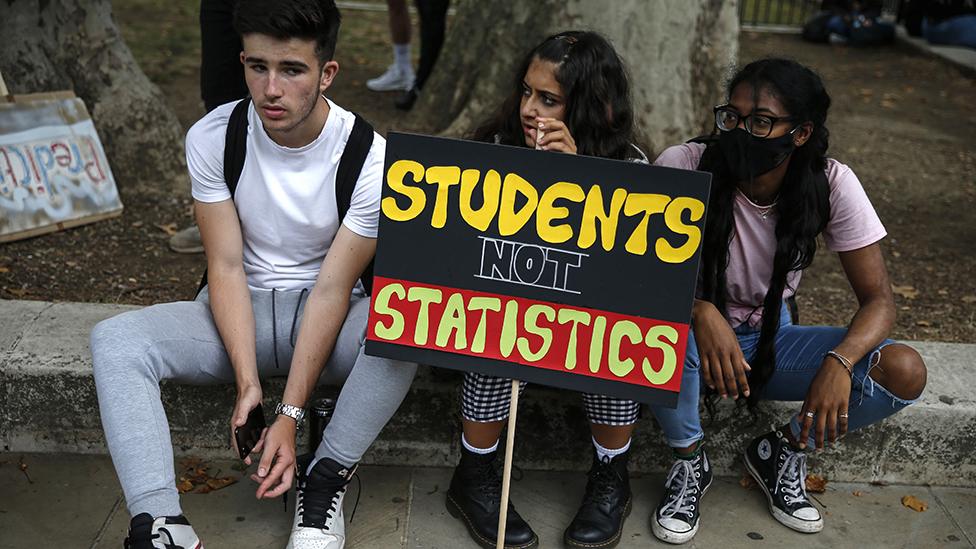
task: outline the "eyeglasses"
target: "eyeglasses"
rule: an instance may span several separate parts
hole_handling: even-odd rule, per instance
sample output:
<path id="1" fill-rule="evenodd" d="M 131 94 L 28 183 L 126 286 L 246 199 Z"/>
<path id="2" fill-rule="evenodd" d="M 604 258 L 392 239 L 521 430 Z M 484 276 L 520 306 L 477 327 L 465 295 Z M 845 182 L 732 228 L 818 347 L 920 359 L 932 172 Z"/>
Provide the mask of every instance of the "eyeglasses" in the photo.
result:
<path id="1" fill-rule="evenodd" d="M 733 109 L 728 105 L 720 105 L 713 108 L 715 116 L 715 122 L 718 129 L 724 132 L 733 131 L 739 124 L 740 120 L 742 120 L 747 131 L 756 137 L 763 138 L 768 137 L 771 133 L 775 124 L 781 121 L 794 120 L 793 116 L 779 117 L 773 117 L 764 115 L 752 114 L 744 116 Z"/>

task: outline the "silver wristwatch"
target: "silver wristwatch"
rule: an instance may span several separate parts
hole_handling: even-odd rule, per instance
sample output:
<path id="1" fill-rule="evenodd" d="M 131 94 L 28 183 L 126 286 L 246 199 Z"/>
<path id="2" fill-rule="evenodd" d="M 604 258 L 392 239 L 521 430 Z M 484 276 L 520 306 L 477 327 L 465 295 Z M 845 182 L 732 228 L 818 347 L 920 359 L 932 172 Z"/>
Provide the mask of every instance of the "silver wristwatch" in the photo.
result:
<path id="1" fill-rule="evenodd" d="M 305 409 L 292 405 L 279 402 L 276 406 L 274 413 L 277 415 L 284 415 L 295 420 L 296 424 L 299 428 L 304 424 L 302 422 L 305 415 Z"/>

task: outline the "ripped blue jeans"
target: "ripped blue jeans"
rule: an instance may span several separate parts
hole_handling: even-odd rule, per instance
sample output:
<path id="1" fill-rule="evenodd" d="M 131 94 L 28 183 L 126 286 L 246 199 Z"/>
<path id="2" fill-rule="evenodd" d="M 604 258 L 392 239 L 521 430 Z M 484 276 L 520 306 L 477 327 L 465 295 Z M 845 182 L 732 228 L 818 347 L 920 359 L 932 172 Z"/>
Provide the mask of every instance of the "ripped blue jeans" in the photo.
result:
<path id="1" fill-rule="evenodd" d="M 779 328 L 775 338 L 776 365 L 774 373 L 762 391 L 762 400 L 803 401 L 810 385 L 822 363 L 826 352 L 835 348 L 847 333 L 846 328 L 819 326 L 801 326 L 792 324 L 788 310 L 784 304 Z M 678 404 L 675 410 L 654 405 L 650 407 L 662 429 L 668 445 L 674 448 L 687 448 L 704 437 L 699 414 L 699 399 L 705 387 L 701 380 L 698 350 L 693 331 L 690 330 Z M 849 406 L 848 432 L 877 422 L 897 412 L 914 401 L 900 399 L 869 377 L 870 369 L 877 365 L 881 349 L 894 342 L 888 338 L 855 364 Z M 734 330 L 743 354 L 748 362 L 754 356 L 759 338 L 759 329 L 744 324 Z M 796 414 L 789 420 L 794 437 L 799 438 L 800 425 Z M 814 446 L 813 430 L 811 429 L 809 446 Z"/>

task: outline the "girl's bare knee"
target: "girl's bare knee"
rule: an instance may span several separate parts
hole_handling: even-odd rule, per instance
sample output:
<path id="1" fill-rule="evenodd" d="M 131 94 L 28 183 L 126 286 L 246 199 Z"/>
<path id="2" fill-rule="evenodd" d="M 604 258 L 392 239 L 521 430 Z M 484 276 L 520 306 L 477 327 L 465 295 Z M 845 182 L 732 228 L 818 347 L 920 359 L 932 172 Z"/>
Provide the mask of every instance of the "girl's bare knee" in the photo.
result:
<path id="1" fill-rule="evenodd" d="M 923 360 L 917 351 L 910 347 L 902 344 L 894 344 L 883 347 L 880 352 L 880 359 L 878 365 L 870 370 L 870 377 L 895 396 L 905 400 L 913 400 L 918 398 L 922 393 L 926 384 L 927 376 L 927 370 Z"/>

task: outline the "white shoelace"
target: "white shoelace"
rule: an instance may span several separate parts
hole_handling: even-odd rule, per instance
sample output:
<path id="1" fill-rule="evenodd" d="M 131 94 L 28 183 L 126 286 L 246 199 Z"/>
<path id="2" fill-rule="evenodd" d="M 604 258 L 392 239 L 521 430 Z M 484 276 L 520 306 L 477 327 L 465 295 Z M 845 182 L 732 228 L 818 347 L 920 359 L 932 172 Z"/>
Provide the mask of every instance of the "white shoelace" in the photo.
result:
<path id="1" fill-rule="evenodd" d="M 665 485 L 671 487 L 672 482 L 676 479 L 682 484 L 677 496 L 661 508 L 660 515 L 665 518 L 670 518 L 677 514 L 692 515 L 695 503 L 688 501 L 690 494 L 689 492 L 696 493 L 698 491 L 690 490 L 696 482 L 695 477 L 695 470 L 692 460 L 679 459 L 675 463 L 670 472 Z"/>
<path id="2" fill-rule="evenodd" d="M 799 452 L 789 452 L 787 457 L 783 464 L 779 469 L 776 480 L 774 493 L 781 490 L 784 494 L 784 502 L 789 505 L 794 502 L 807 501 L 807 496 L 805 491 L 804 480 L 806 477 L 806 454 Z"/>

